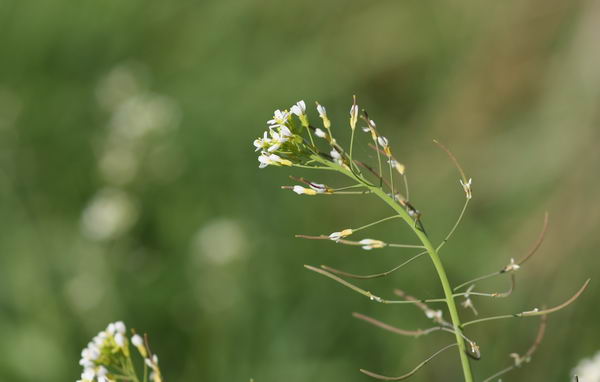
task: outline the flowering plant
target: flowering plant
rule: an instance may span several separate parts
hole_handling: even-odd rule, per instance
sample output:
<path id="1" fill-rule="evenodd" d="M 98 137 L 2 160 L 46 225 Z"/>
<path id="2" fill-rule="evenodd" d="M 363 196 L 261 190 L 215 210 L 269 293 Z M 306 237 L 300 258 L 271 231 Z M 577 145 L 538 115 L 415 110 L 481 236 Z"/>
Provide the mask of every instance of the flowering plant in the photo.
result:
<path id="1" fill-rule="evenodd" d="M 164 382 L 158 363 L 158 357 L 151 353 L 147 339 L 132 331 L 130 340 L 127 336 L 125 324 L 121 321 L 108 324 L 106 329 L 98 333 L 88 344 L 86 348 L 82 350 L 80 364 L 84 369 L 78 382 L 114 382 L 119 381 L 150 382 Z M 136 348 L 143 361 L 142 377 L 138 376 L 130 348 L 130 343 Z"/>
<path id="2" fill-rule="evenodd" d="M 412 304 L 421 309 L 434 326 L 425 330 L 406 330 L 395 327 L 356 312 L 354 317 L 396 334 L 416 337 L 439 331 L 454 334 L 454 342 L 442 348 L 407 373 L 396 377 L 392 377 L 361 369 L 364 374 L 380 380 L 400 380 L 410 377 L 424 365 L 445 350 L 456 346 L 465 382 L 473 381 L 470 359 L 479 359 L 481 355 L 478 343 L 466 334 L 465 328 L 471 325 L 504 318 L 537 316 L 541 318 L 537 336 L 531 347 L 522 355 L 511 353 L 512 364 L 483 381 L 489 381 L 529 362 L 541 341 L 546 327 L 546 316 L 565 307 L 575 300 L 588 286 L 589 280 L 568 300 L 552 308 L 544 309 L 535 308 L 517 313 L 481 318 L 466 322 L 461 321 L 456 299 L 463 298 L 462 307 L 470 309 L 477 315 L 472 297 L 504 298 L 512 294 L 515 284 L 515 275 L 537 250 L 542 242 L 548 221 L 547 213 L 544 222 L 544 228 L 532 250 L 518 260 L 512 259 L 500 270 L 452 287 L 449 281 L 439 253 L 457 228 L 472 197 L 472 179 L 467 177 L 455 156 L 441 143 L 434 141 L 448 155 L 460 174 L 459 183 L 465 195 L 465 202 L 456 222 L 441 242 L 434 245 L 427 232 L 421 218 L 421 213 L 409 200 L 409 190 L 405 166 L 393 155 L 389 140 L 380 133 L 375 123 L 364 109 L 360 112 L 355 98 L 349 112 L 350 144 L 348 151 L 338 141 L 325 107 L 317 103 L 316 108 L 323 128 L 311 125 L 304 100 L 300 101 L 287 110 L 276 110 L 262 137 L 255 140 L 254 145 L 260 153 L 258 159 L 260 168 L 271 166 L 284 166 L 337 172 L 348 178 L 351 184 L 335 187 L 303 178 L 291 177 L 300 184 L 282 187 L 301 195 L 310 195 L 370 194 L 379 198 L 393 211 L 393 215 L 358 227 L 346 228 L 327 234 L 315 235 L 296 235 L 302 238 L 318 240 L 330 240 L 339 244 L 360 246 L 367 251 L 387 247 L 418 249 L 422 251 L 403 263 L 385 272 L 365 275 L 350 273 L 327 266 L 315 267 L 307 265 L 305 267 L 337 282 L 377 303 L 390 304 Z M 422 255 L 428 255 L 433 264 L 444 293 L 442 298 L 424 299 L 412 297 L 401 290 L 393 291 L 401 300 L 384 299 L 348 281 L 347 279 L 369 279 L 388 276 Z M 392 220 L 401 220 L 412 230 L 419 242 L 415 244 L 390 243 L 370 238 L 348 239 L 362 230 Z M 356 159 L 353 154 L 357 127 L 368 134 L 369 145 L 378 161 L 373 165 Z M 475 283 L 497 276 L 509 276 L 510 290 L 503 292 L 483 292 L 475 290 Z M 433 309 L 427 304 L 444 303 L 451 319 L 445 320 L 442 309 Z M 459 291 L 468 286 L 464 292 Z"/>

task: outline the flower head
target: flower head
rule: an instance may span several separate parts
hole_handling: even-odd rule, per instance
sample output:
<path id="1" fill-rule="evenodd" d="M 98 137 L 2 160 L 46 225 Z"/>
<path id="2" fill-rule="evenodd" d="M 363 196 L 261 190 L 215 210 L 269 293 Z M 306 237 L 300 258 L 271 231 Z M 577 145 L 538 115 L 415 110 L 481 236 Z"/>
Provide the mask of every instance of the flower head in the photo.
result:
<path id="1" fill-rule="evenodd" d="M 519 269 L 520 269 L 520 265 L 516 263 L 515 262 L 513 257 L 512 259 L 511 257 L 510 262 L 507 266 L 506 265 L 503 271 L 505 272 L 509 272 L 516 271 Z"/>
<path id="2" fill-rule="evenodd" d="M 282 111 L 278 109 L 279 110 L 275 110 L 273 117 L 271 120 L 267 121 L 269 128 L 273 128 L 277 127 L 284 126 L 288 123 L 290 117 L 290 113 L 286 110 Z"/>
<path id="3" fill-rule="evenodd" d="M 294 192 L 300 195 L 302 194 L 309 195 L 316 195 L 317 193 L 318 192 L 310 188 L 307 188 L 297 185 L 292 188 L 292 189 Z"/>
<path id="4" fill-rule="evenodd" d="M 119 369 L 125 364 L 131 364 L 131 354 L 129 348 L 129 342 L 126 336 L 126 326 L 121 320 L 108 325 L 105 330 L 98 333 L 81 352 L 81 358 L 79 364 L 84 368 L 79 381 L 84 382 L 113 382 L 117 380 L 117 376 L 113 375 L 111 370 Z M 131 337 L 131 343 L 138 348 L 141 355 L 145 356 L 146 349 L 142 338 L 137 334 Z M 140 380 L 133 370 L 126 370 L 122 372 L 126 374 L 124 379 L 131 380 Z"/>
<path id="5" fill-rule="evenodd" d="M 369 250 L 377 248 L 382 248 L 386 246 L 386 243 L 382 241 L 378 240 L 370 239 L 363 239 L 358 242 L 362 245 L 362 249 Z"/>
<path id="6" fill-rule="evenodd" d="M 291 107 L 290 111 L 297 116 L 300 117 L 306 114 L 306 106 L 304 101 L 302 100 L 301 100 Z"/>
<path id="7" fill-rule="evenodd" d="M 329 238 L 332 240 L 337 241 L 351 235 L 353 232 L 353 230 L 351 229 L 345 229 L 343 230 L 338 232 L 334 232 L 329 235 Z"/>
<path id="8" fill-rule="evenodd" d="M 317 104 L 317 110 L 321 119 L 323 120 L 323 124 L 326 129 L 328 129 L 331 127 L 331 123 L 328 117 L 326 112 L 326 108 L 318 103 Z"/>
<path id="9" fill-rule="evenodd" d="M 356 127 L 356 126 L 358 119 L 358 115 L 359 109 L 357 104 L 356 106 L 355 102 L 350 109 L 350 126 L 353 131 Z"/>
<path id="10" fill-rule="evenodd" d="M 472 186 L 472 180 L 470 177 L 469 179 L 466 183 L 461 179 L 459 180 L 461 185 L 462 185 L 464 191 L 467 199 L 471 199 L 472 197 L 471 184 Z"/>
<path id="11" fill-rule="evenodd" d="M 292 166 L 292 162 L 286 159 L 283 159 L 277 155 L 266 152 L 262 152 L 260 156 L 259 155 L 258 160 L 260 163 L 259 168 L 264 168 L 268 166 L 269 165 L 282 166 Z"/>
<path id="12" fill-rule="evenodd" d="M 315 135 L 318 137 L 322 138 L 326 138 L 327 135 L 326 134 L 322 129 L 318 128 L 316 128 L 315 131 Z"/>

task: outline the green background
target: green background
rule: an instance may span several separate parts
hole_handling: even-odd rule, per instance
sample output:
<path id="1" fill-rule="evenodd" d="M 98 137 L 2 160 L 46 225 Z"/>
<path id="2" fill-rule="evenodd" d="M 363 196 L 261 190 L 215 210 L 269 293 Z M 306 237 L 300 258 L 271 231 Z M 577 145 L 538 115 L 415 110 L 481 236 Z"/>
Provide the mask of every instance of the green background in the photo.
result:
<path id="1" fill-rule="evenodd" d="M 440 240 L 456 220 L 464 199 L 456 171 L 443 152 L 430 142 L 436 137 L 452 149 L 473 181 L 474 197 L 463 223 L 441 254 L 453 284 L 502 268 L 511 257 L 520 258 L 536 240 L 546 209 L 550 215 L 549 233 L 540 251 L 519 273 L 515 292 L 509 300 L 475 300 L 481 316 L 516 312 L 564 301 L 590 276 L 591 287 L 574 306 L 549 317 L 547 335 L 532 363 L 504 378 L 511 381 L 565 381 L 578 360 L 600 350 L 597 274 L 598 267 L 600 102 L 599 3 L 595 1 L 526 0 L 497 2 L 462 0 L 414 1 L 280 1 L 2 0 L 0 10 L 0 381 L 67 381 L 79 378 L 79 352 L 106 323 L 120 319 L 149 335 L 167 381 L 368 381 L 359 367 L 398 376 L 453 339 L 439 332 L 419 339 L 397 337 L 350 317 L 355 310 L 407 329 L 426 328 L 430 324 L 414 306 L 381 306 L 303 268 L 302 264 L 326 264 L 359 273 L 381 272 L 399 263 L 413 252 L 388 248 L 369 252 L 325 242 L 294 239 L 294 233 L 321 234 L 367 223 L 390 212 L 372 197 L 303 197 L 278 187 L 293 184 L 288 175 L 306 176 L 318 182 L 344 185 L 328 175 L 278 168 L 259 169 L 251 141 L 262 134 L 275 108 L 287 108 L 299 99 L 325 104 L 340 136 L 344 137 L 352 94 L 357 95 L 408 170 L 412 196 L 434 241 Z M 511 363 L 508 353 L 525 351 L 534 338 L 538 319 L 514 319 L 472 327 L 467 333 L 481 345 L 482 360 L 472 363 L 478 380 Z M 422 298 L 442 295 L 431 263 L 424 257 L 391 277 L 359 284 L 386 298 L 396 286 Z M 443 354 L 414 377 L 414 381 L 460 380 L 459 361 L 454 351 Z M 413 240 L 406 226 L 392 221 L 364 235 L 404 243 Z M 504 290 L 506 279 L 478 284 L 482 290 Z"/>

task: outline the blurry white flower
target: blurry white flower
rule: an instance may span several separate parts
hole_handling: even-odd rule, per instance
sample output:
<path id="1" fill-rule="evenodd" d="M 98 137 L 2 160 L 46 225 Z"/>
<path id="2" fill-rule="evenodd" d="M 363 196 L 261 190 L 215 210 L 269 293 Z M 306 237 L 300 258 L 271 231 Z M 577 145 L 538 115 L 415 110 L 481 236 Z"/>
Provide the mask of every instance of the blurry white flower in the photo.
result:
<path id="1" fill-rule="evenodd" d="M 89 237 L 95 240 L 105 240 L 112 239 L 126 232 L 135 222 L 138 216 L 138 210 L 132 199 L 124 192 L 118 189 L 112 188 L 107 188 L 99 191 L 84 210 L 82 216 L 81 223 L 83 232 Z"/>
<path id="2" fill-rule="evenodd" d="M 310 183 L 309 185 L 311 189 L 317 192 L 318 193 L 324 193 L 326 190 L 327 192 L 327 187 L 323 184 L 315 183 Z"/>
<path id="3" fill-rule="evenodd" d="M 427 309 L 425 312 L 426 317 L 435 321 L 438 322 L 442 320 L 442 310 L 435 310 Z"/>
<path id="4" fill-rule="evenodd" d="M 329 235 L 329 238 L 332 240 L 337 241 L 345 237 L 350 236 L 353 232 L 353 230 L 351 229 L 345 229 L 339 232 L 334 232 Z"/>
<path id="5" fill-rule="evenodd" d="M 472 186 L 472 179 L 470 178 L 465 184 L 461 178 L 459 181 L 462 186 L 465 193 L 467 199 L 471 199 L 472 197 L 471 184 Z"/>
<path id="6" fill-rule="evenodd" d="M 474 305 L 470 297 L 470 292 L 474 289 L 475 285 L 476 284 L 472 284 L 467 290 L 464 295 L 465 300 L 460 304 L 465 308 L 470 308 L 475 315 L 478 315 L 478 312 L 474 306 Z"/>
<path id="7" fill-rule="evenodd" d="M 282 111 L 278 109 L 279 110 L 275 110 L 273 118 L 267 122 L 270 128 L 280 127 L 285 126 L 285 125 L 289 120 L 290 115 L 288 111 L 286 110 Z"/>
<path id="8" fill-rule="evenodd" d="M 317 110 L 321 118 L 327 118 L 326 109 L 325 107 L 317 103 Z"/>
<path id="9" fill-rule="evenodd" d="M 515 264 L 514 258 L 511 258 L 510 263 L 504 268 L 504 272 L 516 271 L 516 270 L 520 269 L 520 264 L 519 266 L 516 262 Z"/>
<path id="10" fill-rule="evenodd" d="M 387 244 L 383 242 L 383 241 L 371 239 L 363 239 L 358 242 L 362 245 L 362 248 L 366 250 L 370 250 L 376 248 L 382 248 Z"/>
<path id="11" fill-rule="evenodd" d="M 389 159 L 388 162 L 399 174 L 403 175 L 405 170 L 405 166 L 397 161 L 393 159 Z"/>
<path id="12" fill-rule="evenodd" d="M 311 195 L 316 195 L 317 193 L 317 191 L 297 185 L 295 185 L 292 190 L 296 193 L 300 195 L 302 194 Z"/>
<path id="13" fill-rule="evenodd" d="M 383 137 L 384 136 L 379 136 L 377 139 L 377 141 L 382 148 L 384 148 L 388 147 L 388 142 L 387 138 Z"/>
<path id="14" fill-rule="evenodd" d="M 126 342 L 125 337 L 124 335 L 120 333 L 116 333 L 115 337 L 114 335 L 115 343 L 120 347 L 124 347 Z"/>
<path id="15" fill-rule="evenodd" d="M 578 376 L 580 382 L 600 382 L 600 351 L 593 356 L 594 357 L 582 359 L 577 365 L 571 372 L 572 376 Z"/>
<path id="16" fill-rule="evenodd" d="M 147 353 L 143 338 L 139 335 L 138 334 L 134 334 L 131 338 L 131 342 L 137 349 L 141 356 L 145 358 L 147 355 Z"/>
<path id="17" fill-rule="evenodd" d="M 143 346 L 144 343 L 142 338 L 140 335 L 136 334 L 132 336 L 131 339 L 132 344 L 137 347 L 138 346 Z"/>
<path id="18" fill-rule="evenodd" d="M 324 138 L 326 137 L 326 133 L 321 129 L 320 128 L 316 128 L 315 131 L 315 135 L 317 135 L 317 137 Z"/>
<path id="19" fill-rule="evenodd" d="M 256 150 L 254 151 L 264 150 L 269 148 L 271 139 L 268 136 L 266 130 L 263 135 L 263 138 L 259 138 L 254 141 L 253 143 L 256 148 Z"/>
<path id="20" fill-rule="evenodd" d="M 321 119 L 323 120 L 324 127 L 327 129 L 329 129 L 331 125 L 331 123 L 327 115 L 325 107 L 317 103 L 317 110 Z"/>
<path id="21" fill-rule="evenodd" d="M 358 105 L 355 104 L 354 103 L 350 109 L 350 125 L 353 130 L 355 129 L 357 121 L 358 121 L 358 112 L 359 110 Z"/>
<path id="22" fill-rule="evenodd" d="M 193 259 L 198 266 L 205 267 L 207 261 L 217 265 L 223 265 L 236 260 L 245 254 L 245 250 L 248 244 L 247 234 L 245 232 L 242 225 L 237 219 L 227 218 L 218 218 L 203 224 L 194 235 L 191 242 L 191 247 Z"/>
<path id="23" fill-rule="evenodd" d="M 301 100 L 292 106 L 290 110 L 291 112 L 299 117 L 300 117 L 306 114 L 306 106 L 304 101 L 302 100 Z"/>
<path id="24" fill-rule="evenodd" d="M 277 165 L 292 166 L 292 162 L 288 160 L 282 158 L 275 154 L 270 154 L 267 152 L 262 152 L 260 156 L 259 155 L 258 160 L 260 163 L 259 168 L 264 168 L 268 166 L 269 165 Z"/>

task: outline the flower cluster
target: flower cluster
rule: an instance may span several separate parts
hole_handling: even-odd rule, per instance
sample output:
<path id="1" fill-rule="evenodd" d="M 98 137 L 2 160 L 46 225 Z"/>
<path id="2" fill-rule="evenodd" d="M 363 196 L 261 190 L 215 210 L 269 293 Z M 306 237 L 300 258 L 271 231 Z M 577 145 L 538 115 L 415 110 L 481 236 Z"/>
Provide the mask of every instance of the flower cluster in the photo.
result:
<path id="1" fill-rule="evenodd" d="M 267 121 L 268 130 L 264 132 L 262 137 L 256 139 L 253 143 L 256 149 L 255 151 L 261 151 L 258 160 L 260 163 L 258 168 L 264 168 L 270 165 L 279 166 L 292 166 L 298 164 L 305 164 L 309 159 L 310 155 L 315 153 L 315 147 L 312 139 L 311 130 L 317 137 L 324 138 L 328 137 L 327 133 L 320 129 L 310 126 L 306 110 L 306 103 L 302 100 L 291 106 L 289 110 L 275 110 L 273 117 Z M 321 118 L 329 123 L 323 107 L 320 105 L 317 106 Z M 311 144 L 300 135 L 303 129 L 308 130 L 308 135 L 311 140 Z"/>
<path id="2" fill-rule="evenodd" d="M 150 351 L 147 344 L 140 335 L 135 334 L 128 340 L 125 324 L 121 320 L 108 325 L 106 329 L 98 333 L 81 353 L 81 358 L 79 363 L 84 369 L 78 382 L 114 382 L 120 379 L 139 380 L 135 368 L 131 355 L 129 344 L 135 346 L 144 360 L 144 376 L 150 369 L 150 381 L 155 382 L 163 382 L 158 363 L 158 359 L 156 355 L 149 357 Z"/>

